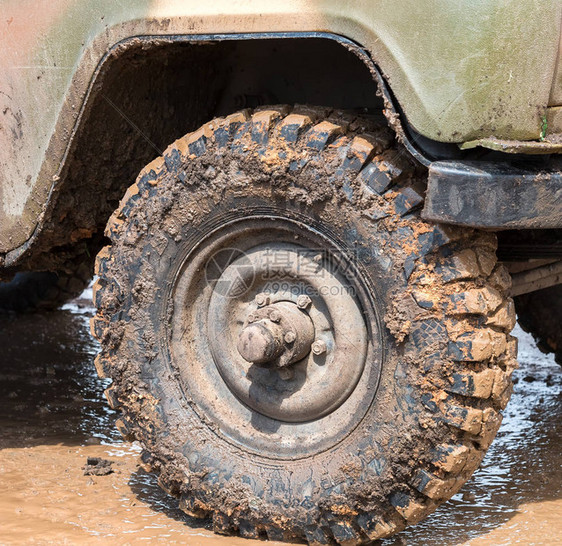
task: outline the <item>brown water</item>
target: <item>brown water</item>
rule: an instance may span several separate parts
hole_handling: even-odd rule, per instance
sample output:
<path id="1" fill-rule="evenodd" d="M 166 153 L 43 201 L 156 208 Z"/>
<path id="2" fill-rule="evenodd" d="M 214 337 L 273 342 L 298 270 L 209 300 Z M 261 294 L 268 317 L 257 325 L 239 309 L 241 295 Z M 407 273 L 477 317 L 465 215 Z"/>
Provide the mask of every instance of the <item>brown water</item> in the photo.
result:
<path id="1" fill-rule="evenodd" d="M 156 543 L 212 546 L 251 545 L 254 541 L 214 535 L 205 523 L 188 518 L 178 509 L 176 500 L 167 496 L 158 487 L 154 476 L 143 471 L 137 464 L 138 445 L 121 442 L 112 425 L 115 415 L 107 406 L 102 395 L 106 383 L 96 377 L 92 361 L 98 348 L 89 335 L 87 322 L 92 311 L 86 301 L 79 301 L 58 312 L 16 317 L 0 317 L 0 544 L 119 544 Z M 383 546 L 450 546 L 547 545 L 562 544 L 562 476 L 559 440 L 562 432 L 562 373 L 552 358 L 541 354 L 528 336 L 518 331 L 522 339 L 520 346 L 521 369 L 516 372 L 517 385 L 498 436 L 488 453 L 482 466 L 462 491 L 421 524 L 383 542 Z M 88 456 L 100 456 L 113 461 L 114 473 L 107 476 L 84 476 L 82 469 Z"/>

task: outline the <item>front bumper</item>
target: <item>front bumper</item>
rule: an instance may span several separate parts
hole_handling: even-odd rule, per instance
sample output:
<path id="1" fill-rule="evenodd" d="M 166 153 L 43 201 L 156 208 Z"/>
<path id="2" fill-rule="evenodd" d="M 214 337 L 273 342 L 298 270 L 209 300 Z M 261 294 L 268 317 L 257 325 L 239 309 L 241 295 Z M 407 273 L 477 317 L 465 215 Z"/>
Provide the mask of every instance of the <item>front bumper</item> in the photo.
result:
<path id="1" fill-rule="evenodd" d="M 460 161 L 438 161 L 432 163 L 429 168 L 428 190 L 422 215 L 424 219 L 441 223 L 492 229 L 529 229 L 562 228 L 562 163 L 557 162 L 548 170 L 527 164 L 515 166 L 511 164 L 498 162 Z"/>

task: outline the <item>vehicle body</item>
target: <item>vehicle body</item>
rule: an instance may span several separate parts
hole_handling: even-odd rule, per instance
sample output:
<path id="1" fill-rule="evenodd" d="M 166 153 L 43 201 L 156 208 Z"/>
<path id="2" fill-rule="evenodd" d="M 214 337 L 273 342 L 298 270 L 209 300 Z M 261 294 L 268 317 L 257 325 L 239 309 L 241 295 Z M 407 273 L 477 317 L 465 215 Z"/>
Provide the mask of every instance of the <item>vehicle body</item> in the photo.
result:
<path id="1" fill-rule="evenodd" d="M 328 40 L 343 36 L 363 49 L 380 69 L 407 120 L 418 133 L 434 141 L 460 144 L 490 137 L 512 141 L 539 141 L 545 115 L 551 132 L 558 132 L 558 108 L 562 103 L 562 80 L 557 65 L 562 7 L 559 1 L 533 2 L 445 2 L 430 0 L 417 3 L 413 12 L 410 4 L 391 2 L 258 2 L 131 2 L 125 7 L 111 2 L 53 2 L 40 11 L 35 3 L 3 1 L 2 46 L 2 127 L 1 158 L 2 224 L 0 230 L 0 252 L 8 266 L 17 263 L 41 232 L 54 197 L 67 182 L 65 169 L 88 121 L 87 108 L 101 88 L 99 78 L 117 55 L 142 41 L 147 49 L 160 38 L 198 44 L 206 41 L 281 38 L 289 40 L 319 32 Z M 55 242 L 62 244 L 81 238 L 79 232 Z"/>
<path id="2" fill-rule="evenodd" d="M 501 333 L 499 342 L 491 326 L 486 334 L 494 351 L 464 354 L 465 360 L 486 361 L 475 396 L 494 400 L 479 431 L 462 420 L 463 433 L 477 433 L 484 450 L 497 421 L 485 431 L 484 421 L 505 405 L 514 356 L 509 334 L 514 309 L 508 297 L 516 296 L 523 324 L 541 338 L 544 349 L 558 351 L 559 309 L 548 310 L 548 297 L 539 298 L 553 324 L 533 311 L 533 291 L 559 290 L 562 279 L 562 89 L 562 0 L 417 1 L 370 0 L 213 1 L 141 0 L 124 3 L 57 0 L 46 2 L 0 0 L 2 15 L 0 39 L 0 279 L 24 271 L 69 272 L 97 253 L 110 236 L 114 250 L 103 249 L 98 261 L 100 312 L 91 329 L 105 347 L 97 369 L 107 376 L 112 344 L 107 318 L 128 298 L 111 292 L 124 279 L 115 262 L 126 254 L 122 225 L 134 229 L 136 218 L 155 205 L 136 198 L 161 179 L 186 175 L 173 166 L 172 156 L 196 164 L 205 153 L 221 156 L 220 130 L 249 143 L 259 132 L 291 122 L 307 128 L 317 122 L 316 135 L 335 130 L 316 151 L 333 160 L 335 134 L 350 148 L 345 165 L 339 172 L 338 186 L 351 201 L 354 194 L 345 180 L 355 168 L 350 157 L 365 153 L 360 165 L 384 173 L 387 156 L 401 188 L 396 195 L 378 179 L 361 185 L 361 193 L 379 184 L 375 199 L 393 201 L 397 218 L 411 218 L 416 237 L 431 225 L 452 225 L 461 239 L 475 227 L 499 233 L 498 257 L 512 273 L 511 290 L 488 255 L 493 244 L 480 231 L 458 251 L 463 266 L 439 263 L 436 270 L 447 269 L 436 282 L 469 316 L 480 313 Z M 227 525 L 203 501 L 193 501 L 182 488 L 169 487 L 182 497 L 187 513 L 215 516 L 215 528 L 259 536 L 259 524 L 241 519 Z M 388 242 L 397 245 L 396 266 L 405 269 L 407 290 L 426 312 L 431 306 L 414 287 L 424 252 L 405 257 L 406 242 L 399 237 Z M 341 111 L 385 118 L 400 144 L 397 156 L 380 126 L 375 124 L 376 140 L 365 141 Z M 400 345 L 410 333 L 403 319 L 410 311 L 406 306 L 384 316 L 395 343 Z M 259 311 L 265 304 L 257 303 L 259 317 L 246 321 L 246 342 L 254 319 L 260 321 L 264 343 L 277 331 L 273 344 L 284 344 L 277 322 Z M 348 528 L 350 541 L 381 537 L 400 529 L 401 523 L 383 519 L 358 536 Z M 267 526 L 268 537 L 348 541 L 340 523 L 333 524 L 331 535 L 299 534 L 278 535 Z M 422 512 L 393 494 L 391 501 L 407 523 L 416 522 Z M 449 292 L 446 276 L 460 281 L 462 305 Z M 338 110 L 338 115 L 307 106 L 265 108 L 266 104 L 319 105 Z M 432 479 L 424 469 L 414 487 L 425 494 Z M 291 144 L 289 153 L 309 157 L 301 144 Z M 485 302 L 470 299 L 486 285 Z M 308 337 L 308 351 L 326 352 Z M 243 160 L 243 152 L 232 150 L 233 165 Z M 439 496 L 454 490 L 441 479 Z M 119 406 L 126 394 L 117 390 L 112 403 Z M 117 322 L 131 310 L 123 308 L 110 319 Z M 414 182 L 411 189 L 400 176 L 403 169 Z M 257 186 L 249 191 L 253 199 L 263 199 Z M 287 316 L 299 322 L 303 317 L 293 309 Z M 238 348 L 249 363 L 254 352 Z M 160 155 L 141 174 L 131 186 L 142 167 Z M 169 229 L 155 219 L 153 229 Z M 334 222 L 327 214 L 317 221 Z M 378 220 L 393 214 L 383 210 Z"/>

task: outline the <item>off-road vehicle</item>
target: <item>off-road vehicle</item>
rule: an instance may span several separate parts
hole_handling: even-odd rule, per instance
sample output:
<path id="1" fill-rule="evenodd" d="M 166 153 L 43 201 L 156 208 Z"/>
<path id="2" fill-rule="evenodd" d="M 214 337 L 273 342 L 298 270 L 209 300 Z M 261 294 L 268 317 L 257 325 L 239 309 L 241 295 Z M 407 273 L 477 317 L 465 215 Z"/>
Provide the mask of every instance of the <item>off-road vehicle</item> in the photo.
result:
<path id="1" fill-rule="evenodd" d="M 217 1 L 42 2 L 3 0 L 0 39 L 0 255 L 3 308 L 53 305 L 81 290 L 88 279 L 96 252 L 93 333 L 102 346 L 95 364 L 100 375 L 114 380 L 106 397 L 121 414 L 118 429 L 144 446 L 143 463 L 159 473 L 161 484 L 191 516 L 210 518 L 216 532 L 318 544 L 357 544 L 390 535 L 423 518 L 456 492 L 479 465 L 498 428 L 512 388 L 511 373 L 516 366 L 515 313 L 544 349 L 561 355 L 562 193 L 562 66 L 559 56 L 562 4 L 559 0 L 415 1 Z"/>

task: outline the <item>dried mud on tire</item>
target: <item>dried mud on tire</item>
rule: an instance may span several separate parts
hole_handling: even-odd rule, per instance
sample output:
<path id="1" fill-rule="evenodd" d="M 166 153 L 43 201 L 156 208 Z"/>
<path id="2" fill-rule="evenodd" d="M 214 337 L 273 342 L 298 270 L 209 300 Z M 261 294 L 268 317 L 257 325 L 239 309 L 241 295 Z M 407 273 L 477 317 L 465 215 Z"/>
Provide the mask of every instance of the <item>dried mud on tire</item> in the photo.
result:
<path id="1" fill-rule="evenodd" d="M 505 296 L 511 280 L 503 267 L 496 265 L 494 236 L 472 230 L 436 226 L 422 222 L 418 212 L 423 202 L 424 175 L 409 161 L 387 127 L 326 109 L 270 107 L 253 112 L 245 111 L 212 121 L 171 145 L 161 157 L 146 167 L 126 194 L 105 230 L 112 243 L 98 254 L 94 298 L 98 311 L 90 327 L 103 346 L 95 362 L 100 375 L 114 379 L 106 397 L 123 414 L 118 424 L 125 437 L 139 439 L 145 447 L 144 462 L 160 473 L 160 485 L 179 498 L 183 509 L 192 516 L 212 517 L 214 531 L 254 538 L 354 544 L 388 536 L 421 519 L 456 492 L 478 466 L 498 427 L 511 391 L 511 374 L 516 364 L 516 340 L 509 335 L 515 321 L 513 302 Z M 360 422 L 334 445 L 298 458 L 265 456 L 233 441 L 195 403 L 165 345 L 175 310 L 168 303 L 176 261 L 214 226 L 229 218 L 271 209 L 319 228 L 340 245 L 352 250 L 358 268 L 371 283 L 383 356 L 378 384 Z"/>

